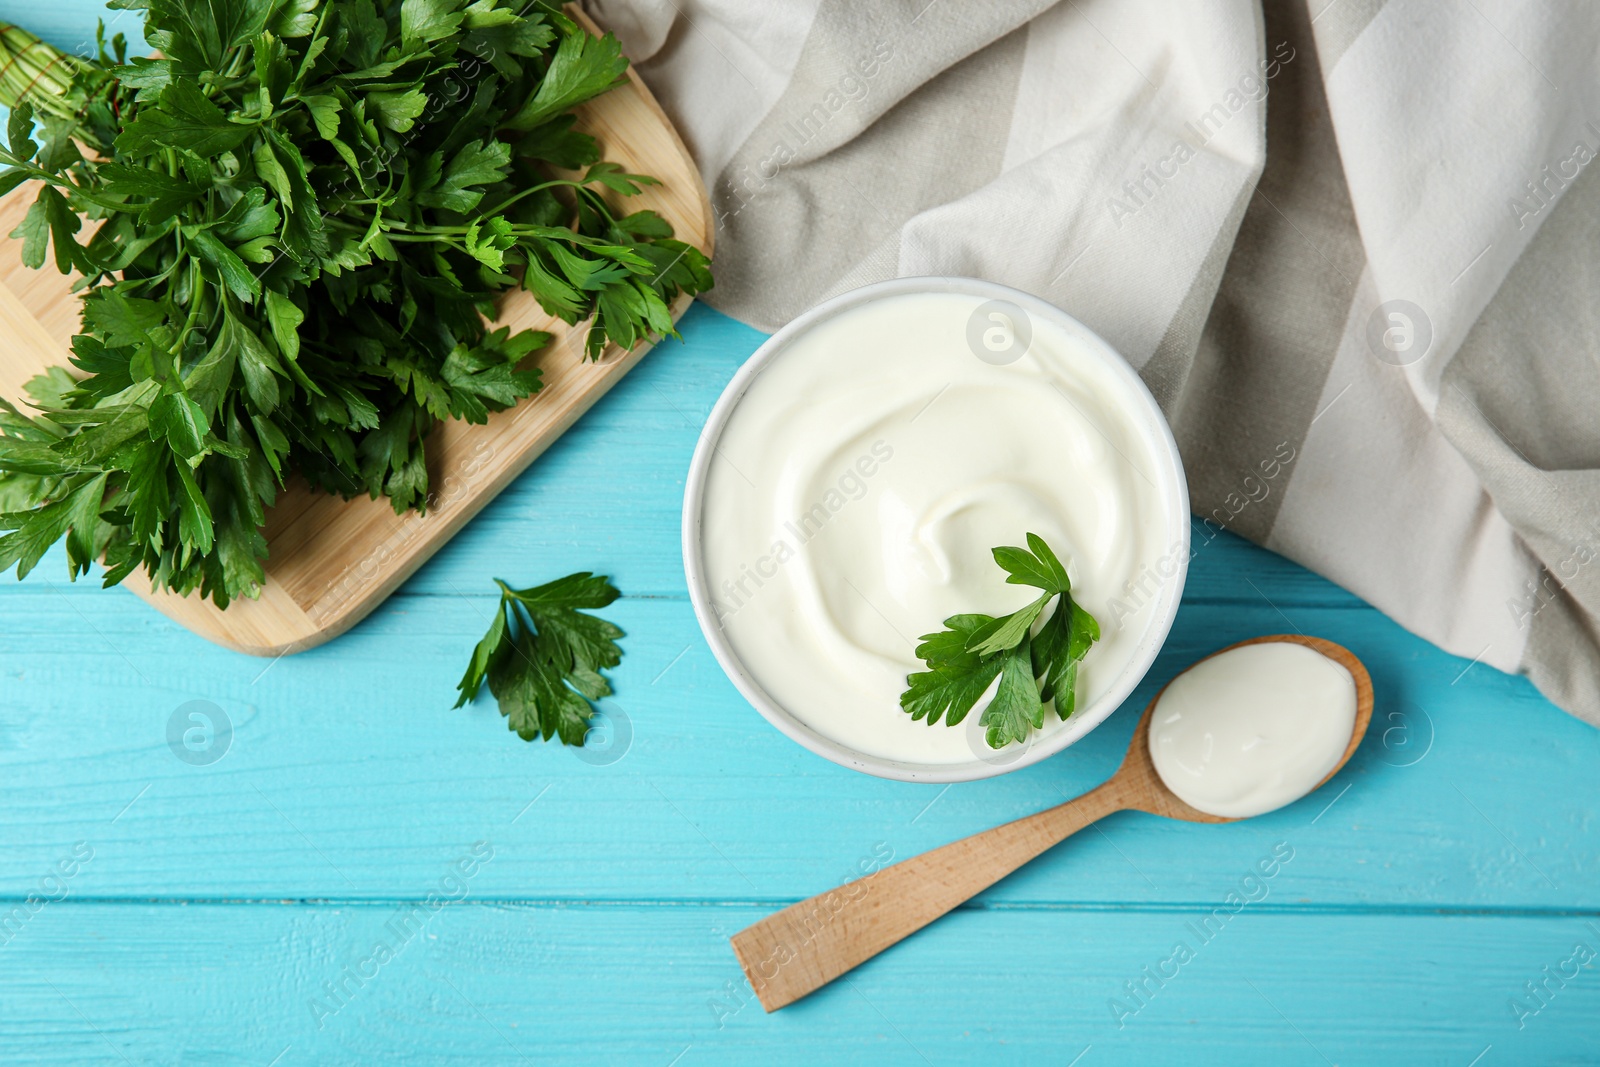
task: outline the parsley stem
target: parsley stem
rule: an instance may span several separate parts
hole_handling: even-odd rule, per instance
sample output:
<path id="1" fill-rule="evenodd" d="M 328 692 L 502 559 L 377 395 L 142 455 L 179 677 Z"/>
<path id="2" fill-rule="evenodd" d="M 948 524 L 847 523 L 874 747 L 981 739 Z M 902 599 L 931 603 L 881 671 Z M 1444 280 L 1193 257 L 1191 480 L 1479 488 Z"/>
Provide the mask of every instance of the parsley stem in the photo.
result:
<path id="1" fill-rule="evenodd" d="M 190 258 L 192 280 L 191 284 L 190 307 L 187 317 L 176 341 L 167 351 L 169 355 L 178 356 L 194 327 L 203 303 L 206 284 L 197 259 Z"/>
<path id="2" fill-rule="evenodd" d="M 556 179 L 535 185 L 519 192 L 498 204 L 492 209 L 485 209 L 484 214 L 502 214 L 506 208 L 528 196 L 553 187 L 569 187 L 581 190 L 585 190 L 590 183 L 578 180 Z"/>

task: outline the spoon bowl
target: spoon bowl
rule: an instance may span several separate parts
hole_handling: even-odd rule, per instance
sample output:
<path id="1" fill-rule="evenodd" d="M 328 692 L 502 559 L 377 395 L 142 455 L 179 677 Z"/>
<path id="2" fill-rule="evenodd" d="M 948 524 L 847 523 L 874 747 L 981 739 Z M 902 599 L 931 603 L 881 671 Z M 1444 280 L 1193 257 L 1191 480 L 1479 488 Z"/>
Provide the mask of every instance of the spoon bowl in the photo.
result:
<path id="1" fill-rule="evenodd" d="M 888 867 L 834 890 L 794 904 L 741 931 L 731 939 L 733 950 L 764 1009 L 769 1013 L 809 994 L 981 892 L 1075 832 L 1116 811 L 1135 810 L 1167 818 L 1200 823 L 1226 823 L 1240 820 L 1202 812 L 1181 800 L 1160 778 L 1149 751 L 1149 726 L 1165 685 L 1143 712 L 1122 765 L 1108 781 L 1074 800 L 955 842 Z M 1349 743 L 1337 765 L 1305 795 L 1327 783 L 1351 758 L 1368 729 L 1374 704 L 1370 675 L 1356 655 L 1336 643 L 1295 633 L 1259 637 L 1220 649 L 1213 656 L 1241 647 L 1268 642 L 1300 643 L 1346 668 L 1355 682 L 1356 712 Z"/>
<path id="2" fill-rule="evenodd" d="M 1223 823 L 1239 821 L 1236 817 L 1219 816 L 1200 811 L 1178 798 L 1159 776 L 1150 753 L 1148 736 L 1154 710 L 1166 691 L 1165 684 L 1147 706 L 1139 721 L 1123 764 L 1106 786 L 1121 782 L 1130 795 L 1125 808 L 1173 819 L 1202 823 Z M 1325 784 L 1344 767 L 1359 746 L 1369 726 L 1373 707 L 1373 692 L 1369 673 L 1357 657 L 1342 646 L 1324 639 L 1297 634 L 1281 634 L 1254 638 L 1228 646 L 1197 661 L 1190 669 L 1214 657 L 1238 648 L 1267 643 L 1293 643 L 1308 647 L 1344 667 L 1354 679 L 1356 694 L 1356 712 L 1350 740 L 1339 762 L 1306 795 Z"/>

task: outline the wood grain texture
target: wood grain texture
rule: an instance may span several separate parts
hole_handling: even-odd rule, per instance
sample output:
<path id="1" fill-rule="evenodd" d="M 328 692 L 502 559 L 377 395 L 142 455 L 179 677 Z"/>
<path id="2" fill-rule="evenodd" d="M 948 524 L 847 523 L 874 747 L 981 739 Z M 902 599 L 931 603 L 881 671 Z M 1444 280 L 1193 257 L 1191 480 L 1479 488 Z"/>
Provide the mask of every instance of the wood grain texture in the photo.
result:
<path id="1" fill-rule="evenodd" d="M 526 847 L 496 865 L 479 887 L 495 900 L 680 899 L 760 900 L 769 911 L 836 886 L 879 843 L 904 858 L 1063 801 L 1108 778 L 1128 745 L 1138 710 L 1161 681 L 1226 640 L 1282 624 L 1273 608 L 1188 602 L 1148 689 L 1062 757 L 982 784 L 884 789 L 787 743 L 739 699 L 703 646 L 687 602 L 627 597 L 605 613 L 628 631 L 613 706 L 630 716 L 631 748 L 609 766 L 585 765 L 570 752 L 520 743 L 489 704 L 453 713 L 453 685 L 494 604 L 490 596 L 399 596 L 337 643 L 272 665 L 212 649 L 123 593 L 109 595 L 44 576 L 0 591 L 0 777 L 0 894 L 26 894 L 33 875 L 76 839 L 103 841 L 111 819 L 138 797 L 114 825 L 116 862 L 104 865 L 91 890 L 116 898 L 389 899 L 425 878 L 434 853 L 471 828 L 509 819 L 543 793 L 511 831 Z M 1302 609 L 1263 586 L 1303 628 L 1336 635 L 1370 663 L 1384 699 L 1366 743 L 1329 791 L 1246 823 L 1200 829 L 1134 813 L 1117 814 L 987 891 L 983 899 L 1017 905 L 1062 902 L 1099 908 L 1127 900 L 1176 905 L 1209 895 L 1249 862 L 1262 834 L 1292 834 L 1314 821 L 1318 847 L 1298 862 L 1307 901 L 1342 908 L 1581 910 L 1600 906 L 1593 770 L 1600 762 L 1598 732 L 1555 711 L 1529 687 L 1431 649 L 1374 613 Z M 207 768 L 182 765 L 166 745 L 169 718 L 189 700 L 212 700 L 234 719 L 227 756 Z M 498 560 L 500 574 L 532 580 L 546 574 L 536 552 L 518 548 Z M 452 575 L 464 591 L 487 587 L 486 571 Z"/>
<path id="2" fill-rule="evenodd" d="M 208 1062 L 301 1064 L 556 1062 L 809 1065 L 821 1062 L 1064 1064 L 1129 1063 L 1324 1064 L 1296 1028 L 1338 1063 L 1405 1062 L 1463 1067 L 1492 1042 L 1481 1063 L 1582 1062 L 1596 1035 L 1593 968 L 1520 1031 L 1506 1003 L 1600 918 L 1600 733 L 1556 710 L 1526 682 L 1440 652 L 1329 583 L 1229 534 L 1197 535 L 1184 602 L 1164 652 L 1124 708 L 1058 758 L 991 780 L 945 787 L 891 783 L 846 771 L 788 742 L 739 699 L 705 648 L 684 593 L 678 537 L 683 479 L 705 411 L 763 336 L 700 305 L 682 320 L 685 339 L 645 361 L 377 611 L 334 643 L 274 663 L 232 654 L 181 629 L 127 592 L 65 582 L 63 555 L 51 554 L 26 582 L 0 584 L 0 915 L 21 904 L 76 840 L 94 845 L 95 861 L 0 951 L 0 1058 L 28 1064 L 124 1063 L 97 1030 L 133 1063 Z M 863 861 L 910 857 L 1091 790 L 1118 767 L 1144 704 L 1181 668 L 1234 641 L 1298 627 L 1348 646 L 1371 670 L 1378 697 L 1372 729 L 1337 781 L 1302 802 L 1251 820 L 1202 828 L 1130 811 L 1109 816 L 829 987 L 769 1017 L 745 982 L 726 939 L 760 917 L 860 875 Z M 628 631 L 611 708 L 630 717 L 623 757 L 603 766 L 513 737 L 491 704 L 452 712 L 453 686 L 494 605 L 493 575 L 528 584 L 584 567 L 610 573 L 627 595 L 604 613 Z M 464 843 L 492 841 L 496 858 L 471 879 L 471 908 L 450 908 L 348 1008 L 319 1030 L 306 1003 L 403 901 L 422 900 Z M 1282 840 L 1297 851 L 1270 889 L 1120 1030 L 1109 1009 Z M 187 766 L 167 748 L 169 719 L 192 700 L 211 700 L 234 719 L 231 747 L 215 765 Z"/>
<path id="3" fill-rule="evenodd" d="M 307 1067 L 378 1064 L 423 1067 L 566 1064 L 665 1067 L 835 1065 L 1030 1067 L 1192 1065 L 1465 1067 L 1491 1046 L 1476 1067 L 1594 1063 L 1600 974 L 1586 968 L 1519 1030 L 1508 1000 L 1582 941 L 1597 947 L 1597 936 L 1580 917 L 1340 914 L 1278 906 L 1297 891 L 1299 854 L 1266 884 L 1270 890 L 1201 940 L 1192 929 L 1223 896 L 1180 910 L 961 910 L 935 928 L 787 1011 L 764 1015 L 725 950 L 724 931 L 761 914 L 745 904 L 494 906 L 467 901 L 445 907 L 391 961 L 351 979 L 399 909 L 395 904 L 49 904 L 0 951 L 0 1028 L 8 1067 L 199 1064 Z M 1194 956 L 1166 979 L 1147 978 L 1181 940 Z M 1142 1002 L 1126 990 L 1141 982 Z"/>
<path id="4" fill-rule="evenodd" d="M 64 582 L 64 557 L 51 555 L 25 584 L 0 583 L 0 841 L 6 848 L 0 891 L 18 892 L 65 841 L 97 839 L 110 817 L 150 787 L 115 825 L 126 837 L 96 892 L 159 898 L 388 898 L 423 878 L 433 850 L 507 804 L 513 814 L 548 785 L 550 789 L 515 827 L 530 849 L 495 866 L 483 888 L 496 899 L 761 899 L 768 911 L 832 887 L 879 841 L 906 857 L 1066 800 L 1106 780 L 1126 751 L 1138 711 L 1168 677 L 1224 644 L 1293 626 L 1340 641 L 1371 667 L 1380 696 L 1374 728 L 1335 789 L 1352 786 L 1316 824 L 1319 848 L 1298 863 L 1311 902 L 1342 907 L 1585 909 L 1600 903 L 1594 767 L 1600 764 L 1600 733 L 1556 711 L 1527 684 L 1437 651 L 1366 606 L 1350 606 L 1336 587 L 1226 533 L 1196 549 L 1179 621 L 1149 676 L 1121 711 L 1059 758 L 985 783 L 891 788 L 833 766 L 784 740 L 739 699 L 706 650 L 683 592 L 679 530 L 682 482 L 703 412 L 762 336 L 701 306 L 684 319 L 685 341 L 646 361 L 380 610 L 336 643 L 274 664 L 239 657 L 192 637 L 126 593 Z M 628 631 L 613 704 L 632 717 L 632 749 L 604 768 L 514 740 L 491 705 L 451 713 L 456 679 L 493 606 L 492 576 L 526 585 L 583 567 L 610 573 L 628 596 L 606 612 Z M 986 892 L 984 900 L 1100 906 L 1123 900 L 1181 903 L 1205 896 L 1250 861 L 1259 833 L 1287 833 L 1319 816 L 1327 801 L 1314 797 L 1249 823 L 1202 830 L 1128 812 L 1052 852 Z M 181 704 L 203 698 L 228 710 L 237 727 L 226 759 L 203 769 L 180 764 L 166 747 L 165 725 Z"/>
<path id="5" fill-rule="evenodd" d="M 1149 751 L 1148 730 L 1164 685 L 1141 715 L 1122 765 L 1109 780 L 1083 795 L 1046 810 L 963 839 L 872 873 L 847 887 L 801 901 L 735 934 L 730 944 L 764 1009 L 771 1012 L 795 1002 L 941 917 L 1075 833 L 1113 813 L 1130 810 L 1188 822 L 1216 824 L 1239 821 L 1199 811 L 1176 797 L 1161 779 Z M 1346 667 L 1355 683 L 1356 706 L 1351 737 L 1338 762 L 1310 791 L 1321 788 L 1345 766 L 1365 736 L 1373 711 L 1373 692 L 1369 672 L 1351 652 L 1331 641 L 1299 635 L 1271 635 L 1238 642 L 1211 655 L 1262 643 L 1296 643 L 1310 648 Z"/>
<path id="6" fill-rule="evenodd" d="M 611 344 L 596 362 L 583 358 L 586 323 L 571 326 L 545 313 L 530 293 L 517 289 L 502 300 L 497 325 L 551 332 L 551 343 L 527 362 L 544 372 L 540 393 L 478 426 L 454 420 L 439 424 L 428 442 L 430 505 L 428 512 L 397 515 L 386 500 L 339 499 L 292 480 L 268 513 L 266 581 L 258 600 L 237 600 L 224 612 L 202 597 L 154 590 L 141 570 L 128 578 L 126 586 L 181 625 L 225 647 L 259 656 L 278 656 L 314 647 L 347 630 L 384 600 L 643 358 L 651 346 L 645 342 L 626 352 Z M 630 67 L 627 84 L 577 108 L 578 126 L 598 139 L 604 159 L 662 180 L 628 201 L 628 210 L 654 209 L 672 224 L 676 236 L 710 254 L 715 233 L 709 201 L 692 158 L 648 89 Z M 71 336 L 78 330 L 78 299 L 70 291 L 71 280 L 50 268 L 31 271 L 20 262 L 21 241 L 0 238 L 0 328 L 10 343 L 0 347 L 0 395 L 21 399 L 23 383 L 49 366 L 65 364 Z M 11 233 L 37 193 L 31 182 L 0 200 L 0 233 Z M 693 300 L 681 294 L 671 307 L 675 322 Z M 592 32 L 599 32 L 581 12 L 573 13 Z"/>
<path id="7" fill-rule="evenodd" d="M 322 1065 L 644 1064 L 648 1067 L 878 1065 L 1440 1065 L 1595 1064 L 1600 1038 L 1600 971 L 1589 964 L 1520 1025 L 1509 1004 L 1584 941 L 1600 950 L 1600 733 L 1559 712 L 1526 682 L 1438 651 L 1331 583 L 1238 538 L 1197 525 L 1184 602 L 1164 651 L 1128 704 L 1064 754 L 1010 775 L 943 788 L 852 775 L 788 742 L 739 699 L 706 650 L 685 596 L 679 539 L 682 485 L 700 424 L 761 334 L 698 305 L 680 323 L 685 335 L 642 362 L 376 611 L 332 644 L 275 662 L 240 656 L 195 637 L 126 591 L 67 584 L 59 551 L 22 584 L 0 580 L 0 1061 L 32 1067 L 139 1064 Z M 1129 811 L 1108 816 L 839 981 L 781 1012 L 765 1015 L 727 945 L 730 934 L 799 899 L 844 885 L 870 864 L 913 856 L 1087 792 L 1117 769 L 1145 702 L 1178 670 L 1229 642 L 1286 630 L 1320 634 L 1351 648 L 1371 670 L 1377 698 L 1370 732 L 1339 777 L 1316 795 L 1254 820 L 1200 827 Z M 627 595 L 603 613 L 628 631 L 611 708 L 629 716 L 630 740 L 614 763 L 586 764 L 569 751 L 517 741 L 490 704 L 452 712 L 453 686 L 494 605 L 494 575 L 527 585 L 581 568 L 610 573 Z M 317 1018 L 309 1003 L 363 957 L 398 907 L 425 902 L 465 846 L 480 839 L 496 849 L 467 890 L 332 1017 Z M 179 762 L 166 743 L 171 716 L 195 699 L 225 708 L 235 727 L 225 758 L 205 767 Z M 68 48 L 92 38 L 95 0 L 0 1 L 0 16 L 35 24 Z M 96 850 L 66 893 L 11 929 L 3 921 L 80 840 Z M 1261 894 L 1258 866 L 1280 842 L 1294 853 Z M 1196 952 L 1175 978 L 1151 977 L 1182 940 Z M 1231 913 L 1249 877 L 1260 898 Z M 115 11 L 112 29 L 129 30 L 137 12 Z"/>

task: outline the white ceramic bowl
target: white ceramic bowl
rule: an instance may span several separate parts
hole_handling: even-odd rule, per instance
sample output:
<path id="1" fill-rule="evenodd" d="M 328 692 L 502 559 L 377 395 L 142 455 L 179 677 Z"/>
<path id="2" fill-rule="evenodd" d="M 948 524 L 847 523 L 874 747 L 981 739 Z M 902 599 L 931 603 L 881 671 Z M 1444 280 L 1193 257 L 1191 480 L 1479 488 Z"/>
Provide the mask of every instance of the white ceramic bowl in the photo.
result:
<path id="1" fill-rule="evenodd" d="M 963 277 L 901 278 L 866 286 L 836 296 L 803 313 L 770 337 L 739 370 L 718 400 L 700 436 L 687 477 L 683 521 L 683 552 L 690 596 L 698 622 L 718 662 L 746 699 L 777 729 L 812 752 L 843 766 L 894 780 L 940 783 L 986 778 L 1035 763 L 1065 749 L 1106 719 L 1142 680 L 1164 642 L 1178 608 L 1189 559 L 1188 493 L 1178 449 L 1162 412 L 1136 372 L 1109 344 L 1059 308 L 1028 294 L 995 283 Z M 1147 629 L 1119 677 L 1099 699 L 1079 708 L 1063 727 L 1023 746 L 1013 746 L 963 764 L 923 764 L 899 761 L 862 753 L 815 731 L 769 696 L 736 654 L 713 613 L 702 554 L 702 512 L 709 467 L 724 426 L 756 377 L 791 341 L 825 320 L 870 301 L 911 293 L 953 293 L 1011 302 L 1035 319 L 1050 322 L 1081 341 L 1127 383 L 1141 409 L 1130 413 L 1142 427 L 1158 466 L 1159 489 L 1167 505 L 1171 528 L 1166 543 L 1179 547 L 1176 575 L 1161 582 Z"/>

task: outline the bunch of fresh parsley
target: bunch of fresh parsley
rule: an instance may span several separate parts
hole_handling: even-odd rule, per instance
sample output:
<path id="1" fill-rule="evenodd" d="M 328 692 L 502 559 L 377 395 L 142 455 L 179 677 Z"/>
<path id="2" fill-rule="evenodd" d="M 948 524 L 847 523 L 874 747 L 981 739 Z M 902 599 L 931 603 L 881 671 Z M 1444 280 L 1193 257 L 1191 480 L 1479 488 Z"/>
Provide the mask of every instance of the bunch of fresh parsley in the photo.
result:
<path id="1" fill-rule="evenodd" d="M 540 389 L 539 372 L 520 365 L 549 335 L 487 328 L 497 296 L 519 284 L 568 324 L 588 318 L 587 353 L 675 332 L 668 306 L 677 294 L 710 288 L 709 263 L 652 211 L 619 214 L 605 194 L 631 195 L 653 180 L 600 161 L 597 141 L 574 128 L 573 107 L 621 83 L 627 63 L 612 35 L 596 38 L 542 0 L 113 0 L 111 6 L 144 9 L 146 39 L 161 58 L 128 58 L 120 34 L 95 60 L 67 63 L 71 82 L 35 84 L 12 108 L 0 194 L 33 179 L 40 190 L 18 231 L 26 263 L 81 274 L 84 327 L 71 346 L 76 375 L 59 368 L 28 384 L 36 415 L 0 400 L 0 532 L 0 567 L 24 575 L 63 537 L 72 578 L 103 557 L 109 586 L 142 567 L 157 587 L 229 601 L 257 594 L 264 579 L 264 515 L 291 472 L 326 492 L 389 498 L 397 512 L 427 507 L 426 440 L 434 424 L 449 417 L 479 422 Z"/>
<path id="2" fill-rule="evenodd" d="M 998 689 L 980 718 L 988 745 L 994 749 L 1025 739 L 1030 729 L 1043 728 L 1045 702 L 1052 702 L 1059 719 L 1066 720 L 1075 709 L 1077 675 L 1082 658 L 1101 634 L 1097 621 L 1072 598 L 1067 570 L 1042 537 L 1027 533 L 1028 548 L 994 547 L 993 558 L 1008 574 L 1007 583 L 1034 587 L 1044 591 L 1036 600 L 1016 612 L 998 618 L 981 614 L 956 615 L 945 620 L 946 631 L 924 635 L 915 653 L 930 669 L 909 675 L 900 702 L 903 710 L 931 725 L 943 718 L 947 725 L 959 725 L 998 676 Z M 1052 614 L 1033 632 L 1036 622 L 1054 597 L 1059 599 Z"/>
<path id="3" fill-rule="evenodd" d="M 616 625 L 576 609 L 606 607 L 620 596 L 607 577 L 581 571 L 531 589 L 514 590 L 500 580 L 501 600 L 489 630 L 475 648 L 470 664 L 459 686 L 458 708 L 475 699 L 486 680 L 510 729 L 526 740 L 559 738 L 562 744 L 583 746 L 593 710 L 591 703 L 613 692 L 600 670 L 617 667 L 623 653 L 615 640 L 625 635 Z"/>

